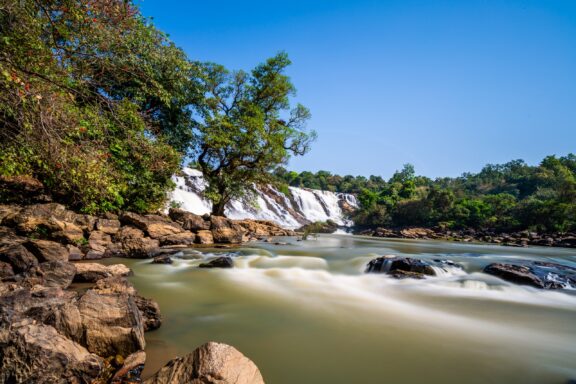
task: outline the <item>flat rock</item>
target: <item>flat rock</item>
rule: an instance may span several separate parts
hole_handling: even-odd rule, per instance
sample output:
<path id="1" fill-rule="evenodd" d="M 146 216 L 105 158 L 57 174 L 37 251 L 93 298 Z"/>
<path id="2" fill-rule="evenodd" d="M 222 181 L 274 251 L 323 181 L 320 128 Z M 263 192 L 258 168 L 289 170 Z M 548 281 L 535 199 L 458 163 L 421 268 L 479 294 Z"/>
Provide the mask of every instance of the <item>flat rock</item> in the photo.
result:
<path id="1" fill-rule="evenodd" d="M 172 221 L 168 218 L 156 215 L 140 215 L 130 212 L 120 215 L 120 222 L 134 226 L 144 231 L 151 239 L 157 239 L 183 232 L 183 229 L 180 224 Z"/>
<path id="2" fill-rule="evenodd" d="M 74 282 L 94 283 L 102 279 L 115 276 L 128 276 L 132 274 L 132 272 L 129 268 L 122 264 L 109 265 L 109 266 L 97 263 L 76 263 L 76 274 L 74 278 Z"/>
<path id="3" fill-rule="evenodd" d="M 233 347 L 222 343 L 209 342 L 203 345 L 188 355 L 172 360 L 152 377 L 144 381 L 144 384 L 205 384 L 209 383 L 220 384 L 265 384 L 262 376 L 256 365 L 249 359 Z"/>

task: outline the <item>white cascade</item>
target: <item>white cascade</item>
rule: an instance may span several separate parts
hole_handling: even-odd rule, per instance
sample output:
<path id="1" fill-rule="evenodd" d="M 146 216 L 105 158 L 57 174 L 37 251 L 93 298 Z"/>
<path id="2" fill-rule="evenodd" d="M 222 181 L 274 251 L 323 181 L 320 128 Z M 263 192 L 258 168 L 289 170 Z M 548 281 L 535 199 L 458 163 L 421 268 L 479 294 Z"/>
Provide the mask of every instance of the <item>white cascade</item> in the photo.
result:
<path id="1" fill-rule="evenodd" d="M 252 198 L 231 201 L 226 207 L 225 212 L 226 216 L 232 219 L 242 219 L 271 220 L 288 229 L 294 229 L 311 222 L 332 220 L 339 225 L 347 227 L 353 224 L 346 216 L 342 209 L 344 203 L 352 208 L 357 208 L 358 204 L 355 196 L 351 194 L 339 193 L 303 188 L 289 187 L 291 197 L 287 196 L 270 185 L 256 189 L 256 195 Z M 172 193 L 171 200 L 185 210 L 200 215 L 211 212 L 211 203 L 202 196 L 207 184 L 201 172 L 195 169 L 183 168 L 181 176 L 173 176 L 176 187 Z"/>

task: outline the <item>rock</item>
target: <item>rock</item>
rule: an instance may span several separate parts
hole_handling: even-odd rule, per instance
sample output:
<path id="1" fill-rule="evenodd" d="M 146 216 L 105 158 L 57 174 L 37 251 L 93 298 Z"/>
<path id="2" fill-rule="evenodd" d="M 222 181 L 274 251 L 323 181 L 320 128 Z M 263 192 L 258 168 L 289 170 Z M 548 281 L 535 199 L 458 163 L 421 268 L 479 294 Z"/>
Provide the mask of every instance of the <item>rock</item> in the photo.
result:
<path id="1" fill-rule="evenodd" d="M 111 236 L 103 231 L 93 231 L 90 235 L 88 240 L 88 244 L 90 248 L 94 251 L 104 254 L 107 248 L 112 242 Z"/>
<path id="2" fill-rule="evenodd" d="M 7 223 L 13 221 L 15 216 L 18 215 L 21 210 L 21 208 L 17 206 L 13 205 L 0 205 L 0 226 L 6 218 Z"/>
<path id="3" fill-rule="evenodd" d="M 44 303 L 39 303 L 26 311 L 24 315 L 28 318 L 32 319 L 40 323 L 51 326 L 58 331 L 58 333 L 78 343 L 82 343 L 84 331 L 81 318 L 80 313 L 76 305 L 76 299 L 73 295 L 72 297 L 62 297 L 58 300 L 51 299 Z"/>
<path id="4" fill-rule="evenodd" d="M 27 248 L 20 244 L 14 244 L 10 245 L 7 245 L 0 247 L 0 261 L 7 263 L 11 265 L 15 273 L 19 273 L 24 272 L 38 264 L 38 260 L 36 258 Z"/>
<path id="5" fill-rule="evenodd" d="M 13 269 L 11 265 L 5 262 L 1 262 L 0 260 L 0 279 L 8 277 L 14 276 L 14 273 Z"/>
<path id="6" fill-rule="evenodd" d="M 4 201 L 12 203 L 23 203 L 28 204 L 31 202 L 45 202 L 50 200 L 50 197 L 46 194 L 44 186 L 40 181 L 30 176 L 21 175 L 19 176 L 0 176 L 0 201 Z"/>
<path id="7" fill-rule="evenodd" d="M 157 239 L 171 235 L 183 232 L 183 228 L 178 224 L 164 217 L 156 215 L 140 215 L 130 212 L 120 215 L 120 220 L 122 223 L 132 225 L 142 230 L 147 233 L 147 235 L 153 239 Z"/>
<path id="8" fill-rule="evenodd" d="M 98 251 L 94 250 L 89 250 L 84 257 L 84 259 L 89 260 L 99 260 L 105 257 L 105 253 L 103 252 Z"/>
<path id="9" fill-rule="evenodd" d="M 394 256 L 383 256 L 372 260 L 368 263 L 365 273 L 386 273 L 391 275 L 394 277 L 414 277 L 417 275 L 426 275 L 435 276 L 436 274 L 433 268 L 427 263 L 420 259 L 408 258 L 402 258 Z"/>
<path id="10" fill-rule="evenodd" d="M 121 276 L 112 276 L 107 278 L 97 281 L 93 290 L 101 294 L 123 293 L 134 296 L 138 294 L 135 289 L 129 281 L 125 277 Z"/>
<path id="11" fill-rule="evenodd" d="M 50 261 L 39 264 L 37 268 L 43 279 L 43 285 L 49 287 L 58 287 L 65 289 L 69 287 L 73 280 L 76 274 L 76 268 L 73 264 L 66 261 Z"/>
<path id="12" fill-rule="evenodd" d="M 24 321 L 13 325 L 8 329 L 0 330 L 0 379 L 0 383 L 32 383 L 41 384 L 64 383 L 88 383 L 99 375 L 102 359 L 95 355 L 88 352 L 85 348 L 61 335 L 53 327 L 41 324 L 34 324 L 29 321 Z"/>
<path id="13" fill-rule="evenodd" d="M 272 236 L 295 236 L 296 234 L 294 231 L 288 230 L 281 227 L 272 221 L 260 220 L 238 220 L 233 222 L 240 226 L 247 232 L 249 236 L 253 237 Z"/>
<path id="14" fill-rule="evenodd" d="M 43 240 L 31 240 L 23 244 L 40 262 L 57 261 L 68 261 L 69 257 L 69 252 L 67 248 L 61 244 L 53 241 Z"/>
<path id="15" fill-rule="evenodd" d="M 328 220 L 324 222 L 318 222 L 307 224 L 299 228 L 296 232 L 322 233 L 329 234 L 333 233 L 337 231 L 339 227 L 333 220 Z"/>
<path id="16" fill-rule="evenodd" d="M 150 237 L 144 237 L 144 232 L 141 230 L 131 226 L 123 226 L 115 236 L 116 243 L 113 244 L 108 247 L 108 252 L 111 256 L 115 256 L 131 258 L 147 258 L 152 257 L 160 245 L 159 240 L 148 238 Z"/>
<path id="17" fill-rule="evenodd" d="M 243 238 L 244 230 L 239 226 L 235 226 L 230 228 L 220 228 L 212 229 L 212 235 L 215 243 L 238 244 L 242 242 Z"/>
<path id="18" fill-rule="evenodd" d="M 154 258 L 152 262 L 154 264 L 172 264 L 173 262 L 169 255 L 163 255 L 155 257 Z"/>
<path id="19" fill-rule="evenodd" d="M 183 357 L 172 360 L 152 377 L 144 381 L 144 384 L 174 384 L 179 383 L 200 384 L 204 383 L 239 384 L 265 384 L 262 376 L 255 364 L 233 347 L 220 343 L 210 342 L 203 345 L 190 354 Z"/>
<path id="20" fill-rule="evenodd" d="M 211 231 L 207 230 L 201 230 L 196 234 L 196 238 L 195 242 L 199 244 L 212 244 L 214 243 L 214 239 Z"/>
<path id="21" fill-rule="evenodd" d="M 166 236 L 160 239 L 160 245 L 164 246 L 171 245 L 190 245 L 195 243 L 196 239 L 196 234 L 191 232 L 187 231 L 172 235 Z"/>
<path id="22" fill-rule="evenodd" d="M 169 215 L 171 219 L 181 224 L 183 229 L 193 231 L 206 230 L 210 230 L 211 222 L 208 220 L 206 220 L 201 216 L 185 211 L 181 209 L 170 208 Z"/>
<path id="23" fill-rule="evenodd" d="M 421 239 L 424 238 L 433 238 L 435 237 L 435 233 L 431 230 L 426 228 L 408 228 L 400 231 L 400 234 L 405 238 Z"/>
<path id="24" fill-rule="evenodd" d="M 104 294 L 95 290 L 89 290 L 79 299 L 78 308 L 81 316 L 84 329 L 84 337 L 86 348 L 91 352 L 103 356 L 112 356 L 116 355 L 127 356 L 133 353 L 144 349 L 145 345 L 142 317 L 135 303 L 133 296 L 121 293 Z"/>
<path id="25" fill-rule="evenodd" d="M 146 353 L 143 351 L 138 351 L 126 357 L 122 366 L 114 375 L 110 382 L 112 384 L 141 383 L 140 376 L 142 371 L 146 360 Z"/>
<path id="26" fill-rule="evenodd" d="M 119 220 L 115 219 L 110 219 L 100 218 L 96 221 L 95 226 L 96 230 L 105 233 L 109 235 L 113 235 L 117 233 L 120 229 L 121 228 L 121 224 Z"/>
<path id="27" fill-rule="evenodd" d="M 56 240 L 61 241 L 68 244 L 78 244 L 85 241 L 83 229 L 75 224 L 68 222 L 61 221 L 54 219 L 50 219 L 49 222 L 52 226 L 58 229 L 51 233 L 50 237 Z"/>
<path id="28" fill-rule="evenodd" d="M 234 263 L 231 257 L 227 256 L 222 256 L 211 260 L 206 263 L 199 264 L 199 268 L 233 268 L 234 264 Z"/>
<path id="29" fill-rule="evenodd" d="M 81 260 L 85 257 L 81 250 L 77 247 L 73 245 L 68 244 L 66 247 L 68 251 L 69 256 L 68 259 L 70 261 L 76 261 Z"/>
<path id="30" fill-rule="evenodd" d="M 118 264 L 107 266 L 96 263 L 76 263 L 76 274 L 74 278 L 74 282 L 90 283 L 94 283 L 99 280 L 114 276 L 128 276 L 132 274 L 132 272 L 129 268 L 122 264 Z"/>
<path id="31" fill-rule="evenodd" d="M 483 271 L 485 273 L 500 277 L 504 280 L 514 283 L 524 285 L 528 285 L 539 288 L 546 288 L 545 283 L 534 272 L 529 266 L 495 263 L 493 263 L 485 267 Z"/>
<path id="32" fill-rule="evenodd" d="M 539 288 L 546 289 L 571 289 L 576 287 L 576 268 L 571 267 L 549 262 L 534 262 L 529 265 L 519 265 L 495 263 L 485 267 L 484 272 L 493 275 L 497 276 L 504 280 L 517 284 L 528 285 Z"/>
<path id="33" fill-rule="evenodd" d="M 159 306 L 156 302 L 151 299 L 145 298 L 135 294 L 134 298 L 137 306 L 142 316 L 143 320 L 144 331 L 146 332 L 157 329 L 161 326 L 162 319 Z"/>

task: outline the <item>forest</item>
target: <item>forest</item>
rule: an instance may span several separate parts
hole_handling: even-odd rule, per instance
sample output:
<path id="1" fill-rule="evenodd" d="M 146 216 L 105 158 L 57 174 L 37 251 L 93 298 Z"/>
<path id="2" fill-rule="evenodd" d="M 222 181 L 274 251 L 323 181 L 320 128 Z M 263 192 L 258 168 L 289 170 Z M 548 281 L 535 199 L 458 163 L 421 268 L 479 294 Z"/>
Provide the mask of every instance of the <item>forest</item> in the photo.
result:
<path id="1" fill-rule="evenodd" d="M 455 178 L 448 177 L 433 179 L 416 175 L 414 167 L 408 164 L 394 174 L 388 181 L 379 176 L 338 176 L 326 171 L 296 173 L 279 167 L 275 172 L 279 185 L 285 185 L 357 194 L 361 206 L 352 219 L 359 228 L 421 226 L 448 229 L 473 228 L 500 232 L 526 230 L 542 232 L 563 232 L 576 230 L 576 155 L 570 154 L 561 157 L 547 156 L 536 166 L 530 166 L 520 159 L 498 165 L 487 164 L 479 173 L 467 173 Z"/>

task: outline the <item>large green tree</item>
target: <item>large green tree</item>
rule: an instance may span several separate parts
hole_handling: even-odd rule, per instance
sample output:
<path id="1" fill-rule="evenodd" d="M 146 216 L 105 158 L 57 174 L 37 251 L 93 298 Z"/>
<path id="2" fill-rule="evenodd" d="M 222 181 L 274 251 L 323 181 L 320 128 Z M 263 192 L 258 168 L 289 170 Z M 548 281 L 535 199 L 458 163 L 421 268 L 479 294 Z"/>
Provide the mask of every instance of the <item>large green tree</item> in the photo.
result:
<path id="1" fill-rule="evenodd" d="M 147 20 L 130 0 L 0 0 L 0 175 L 28 174 L 37 177 L 51 188 L 65 202 L 89 212 L 120 209 L 151 210 L 161 207 L 170 188 L 170 176 L 178 169 L 181 154 L 191 139 L 191 115 L 189 107 L 201 94 L 195 83 L 194 68 L 183 53 Z"/>
<path id="2" fill-rule="evenodd" d="M 230 72 L 220 65 L 214 64 L 202 64 L 202 82 L 205 98 L 201 106 L 197 109 L 194 132 L 196 137 L 193 159 L 196 165 L 200 168 L 209 184 L 205 194 L 213 203 L 213 215 L 224 215 L 224 207 L 231 199 L 244 197 L 250 191 L 252 185 L 272 181 L 271 171 L 279 165 L 285 164 L 291 155 L 303 155 L 309 151 L 311 141 L 315 138 L 315 133 L 306 130 L 305 125 L 310 116 L 308 109 L 301 105 L 291 106 L 290 99 L 295 93 L 295 88 L 284 71 L 291 62 L 285 53 L 280 53 L 254 68 L 249 74 L 243 71 Z"/>

